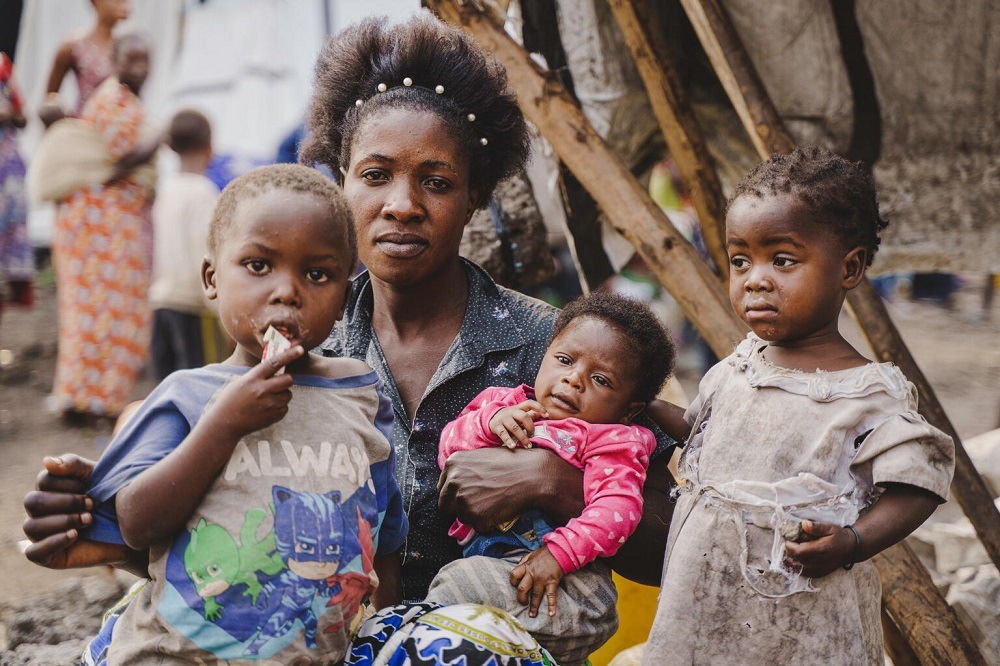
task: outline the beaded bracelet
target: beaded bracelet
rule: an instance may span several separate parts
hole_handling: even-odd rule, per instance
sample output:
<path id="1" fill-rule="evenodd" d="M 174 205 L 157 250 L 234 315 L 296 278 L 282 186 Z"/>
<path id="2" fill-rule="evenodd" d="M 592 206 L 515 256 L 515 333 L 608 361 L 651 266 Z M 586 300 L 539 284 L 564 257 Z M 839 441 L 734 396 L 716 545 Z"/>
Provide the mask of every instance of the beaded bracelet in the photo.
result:
<path id="1" fill-rule="evenodd" d="M 853 525 L 846 525 L 844 529 L 849 529 L 852 533 L 855 539 L 855 545 L 852 553 L 850 562 L 842 566 L 846 570 L 852 569 L 859 559 L 861 554 L 861 539 L 859 534 Z"/>

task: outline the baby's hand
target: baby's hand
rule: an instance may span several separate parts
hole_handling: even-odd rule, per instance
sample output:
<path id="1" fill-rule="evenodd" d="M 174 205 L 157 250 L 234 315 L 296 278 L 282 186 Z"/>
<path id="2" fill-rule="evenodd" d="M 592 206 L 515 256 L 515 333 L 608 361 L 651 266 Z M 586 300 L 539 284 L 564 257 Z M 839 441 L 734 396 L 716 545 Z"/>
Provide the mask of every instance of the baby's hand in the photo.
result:
<path id="1" fill-rule="evenodd" d="M 789 541 L 784 544 L 790 560 L 802 566 L 802 574 L 811 578 L 820 578 L 851 562 L 855 546 L 855 538 L 849 529 L 830 523 L 806 520 L 802 522 L 802 528 L 805 533 L 812 536 L 815 540 L 799 543 Z"/>
<path id="2" fill-rule="evenodd" d="M 489 422 L 489 428 L 492 433 L 499 437 L 502 443 L 510 449 L 514 449 L 519 442 L 524 448 L 531 448 L 530 438 L 534 431 L 534 421 L 549 416 L 543 405 L 534 400 L 526 400 L 518 405 L 504 408 L 498 411 Z"/>
<path id="3" fill-rule="evenodd" d="M 290 389 L 294 378 L 288 374 L 276 374 L 279 370 L 305 353 L 302 346 L 296 345 L 260 363 L 227 385 L 220 394 L 205 417 L 214 419 L 223 432 L 236 439 L 280 421 L 286 415 L 291 397 Z"/>
<path id="4" fill-rule="evenodd" d="M 524 556 L 511 572 L 510 583 L 517 588 L 517 600 L 523 604 L 530 604 L 529 617 L 536 617 L 543 595 L 547 598 L 549 616 L 554 616 L 556 611 L 556 602 L 558 585 L 564 575 L 563 569 L 545 545 Z"/>

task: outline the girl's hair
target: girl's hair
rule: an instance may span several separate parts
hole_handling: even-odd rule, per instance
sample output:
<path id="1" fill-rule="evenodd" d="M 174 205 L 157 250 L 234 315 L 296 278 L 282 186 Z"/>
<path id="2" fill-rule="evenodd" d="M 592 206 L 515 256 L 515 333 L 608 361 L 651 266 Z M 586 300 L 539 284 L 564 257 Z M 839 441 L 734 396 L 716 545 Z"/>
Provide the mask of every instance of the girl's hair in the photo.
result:
<path id="1" fill-rule="evenodd" d="M 505 70 L 494 58 L 488 58 L 470 37 L 423 12 L 400 24 L 391 25 L 386 17 L 374 17 L 350 27 L 328 41 L 318 59 L 315 71 L 315 86 L 307 118 L 308 133 L 300 150 L 300 160 L 306 164 L 325 163 L 339 178 L 339 169 L 348 167 L 353 138 L 365 121 L 383 110 L 397 107 L 435 113 L 459 140 L 471 163 L 470 188 L 478 194 L 477 206 L 485 206 L 497 184 L 521 168 L 528 156 L 529 136 L 524 118 L 508 85 Z"/>
<path id="2" fill-rule="evenodd" d="M 729 200 L 726 213 L 740 197 L 751 195 L 759 198 L 782 193 L 792 193 L 805 204 L 816 217 L 817 222 L 830 228 L 852 248 L 860 246 L 867 249 L 867 266 L 871 264 L 880 243 L 879 233 L 889 224 L 880 216 L 874 179 L 869 169 L 862 162 L 851 162 L 827 150 L 814 146 L 796 149 L 788 155 L 780 156 L 776 155 L 754 167 L 738 185 Z"/>
<path id="3" fill-rule="evenodd" d="M 357 242 L 352 213 L 341 188 L 314 169 L 300 165 L 288 164 L 276 164 L 256 168 L 245 173 L 228 184 L 222 192 L 214 210 L 209 228 L 208 243 L 209 252 L 214 256 L 224 243 L 227 231 L 231 228 L 238 204 L 271 191 L 289 191 L 313 195 L 328 205 L 331 228 L 344 227 L 350 260 L 346 270 L 351 274 L 357 262 Z"/>
<path id="4" fill-rule="evenodd" d="M 673 370 L 675 359 L 675 346 L 664 326 L 648 306 L 642 302 L 611 292 L 599 291 L 579 298 L 569 303 L 558 315 L 553 330 L 553 340 L 575 319 L 588 316 L 598 318 L 609 324 L 628 339 L 636 378 L 636 385 L 632 398 L 647 403 L 654 399 Z"/>

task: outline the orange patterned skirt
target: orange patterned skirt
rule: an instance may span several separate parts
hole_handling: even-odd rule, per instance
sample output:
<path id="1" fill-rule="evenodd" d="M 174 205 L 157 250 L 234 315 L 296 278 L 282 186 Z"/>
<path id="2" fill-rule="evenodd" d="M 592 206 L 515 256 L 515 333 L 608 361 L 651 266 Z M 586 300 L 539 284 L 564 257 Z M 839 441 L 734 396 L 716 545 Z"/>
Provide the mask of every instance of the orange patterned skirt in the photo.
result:
<path id="1" fill-rule="evenodd" d="M 150 213 L 151 191 L 126 180 L 110 186 L 96 185 L 76 193 L 60 205 L 56 221 L 52 256 L 56 273 L 59 315 L 59 340 L 57 364 L 53 393 L 57 408 L 65 412 L 74 411 L 115 417 L 128 402 L 139 372 L 147 357 L 150 339 L 150 310 L 147 298 L 151 271 L 152 234 Z"/>

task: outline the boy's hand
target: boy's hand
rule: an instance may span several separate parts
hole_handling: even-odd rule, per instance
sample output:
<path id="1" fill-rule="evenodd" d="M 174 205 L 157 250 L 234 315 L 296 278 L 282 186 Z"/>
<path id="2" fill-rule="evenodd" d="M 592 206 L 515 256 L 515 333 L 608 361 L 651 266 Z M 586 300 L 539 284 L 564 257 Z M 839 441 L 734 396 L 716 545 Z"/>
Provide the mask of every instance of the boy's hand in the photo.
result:
<path id="1" fill-rule="evenodd" d="M 489 421 L 489 430 L 496 435 L 507 448 L 514 449 L 519 442 L 524 448 L 531 448 L 530 438 L 534 431 L 534 421 L 548 416 L 547 410 L 538 402 L 534 400 L 526 400 L 518 405 L 504 408 L 498 411 Z"/>
<path id="2" fill-rule="evenodd" d="M 542 546 L 524 556 L 510 574 L 510 583 L 517 588 L 517 600 L 523 604 L 530 604 L 529 617 L 536 617 L 543 595 L 547 598 L 548 616 L 554 616 L 556 611 L 556 601 L 558 585 L 565 574 L 562 568 L 546 546 Z"/>
<path id="3" fill-rule="evenodd" d="M 227 385 L 221 392 L 206 417 L 214 419 L 224 431 L 236 440 L 250 433 L 264 428 L 281 420 L 287 413 L 292 395 L 290 389 L 294 378 L 289 374 L 276 375 L 279 370 L 305 353 L 302 345 L 297 345 L 260 363 Z"/>
<path id="4" fill-rule="evenodd" d="M 817 540 L 800 543 L 785 542 L 786 552 L 792 561 L 802 566 L 802 574 L 811 578 L 819 578 L 827 575 L 850 562 L 855 548 L 855 538 L 850 530 L 830 523 L 806 520 L 802 522 L 802 530 Z"/>

